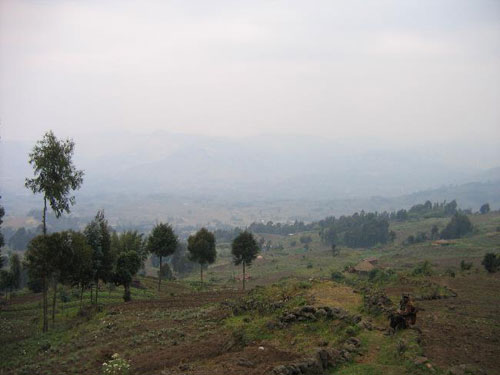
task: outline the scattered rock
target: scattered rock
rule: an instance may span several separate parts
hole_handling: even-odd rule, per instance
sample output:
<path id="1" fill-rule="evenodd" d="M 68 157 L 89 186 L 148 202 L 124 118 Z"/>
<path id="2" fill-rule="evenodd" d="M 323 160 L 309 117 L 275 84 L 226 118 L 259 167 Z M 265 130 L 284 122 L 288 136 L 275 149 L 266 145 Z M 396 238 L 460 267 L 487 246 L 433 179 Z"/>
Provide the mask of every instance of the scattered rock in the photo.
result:
<path id="1" fill-rule="evenodd" d="M 294 314 L 287 314 L 286 316 L 282 317 L 282 319 L 281 320 L 286 323 L 289 323 L 295 321 L 297 318 L 298 317 Z"/>
<path id="2" fill-rule="evenodd" d="M 359 347 L 361 344 L 361 340 L 355 337 L 351 337 L 346 340 L 346 343 L 348 343 L 356 347 Z"/>
<path id="3" fill-rule="evenodd" d="M 419 357 L 417 357 L 414 362 L 415 365 L 422 365 L 426 363 L 427 361 L 428 363 L 428 361 L 427 357 L 423 356 Z"/>
<path id="4" fill-rule="evenodd" d="M 357 347 L 349 343 L 347 343 L 343 345 L 343 349 L 349 352 L 350 353 L 357 352 Z"/>
<path id="5" fill-rule="evenodd" d="M 365 320 L 362 320 L 359 324 L 360 327 L 362 328 L 370 331 L 374 329 L 373 325 L 369 321 Z"/>
<path id="6" fill-rule="evenodd" d="M 363 318 L 359 315 L 353 315 L 351 318 L 352 322 L 355 324 L 359 323 L 362 319 Z"/>
<path id="7" fill-rule="evenodd" d="M 244 367 L 251 368 L 255 367 L 255 365 L 252 361 L 242 358 L 241 358 L 237 361 L 237 365 Z"/>
<path id="8" fill-rule="evenodd" d="M 320 308 L 316 310 L 315 315 L 318 319 L 326 318 L 328 315 L 327 311 L 323 308 Z"/>

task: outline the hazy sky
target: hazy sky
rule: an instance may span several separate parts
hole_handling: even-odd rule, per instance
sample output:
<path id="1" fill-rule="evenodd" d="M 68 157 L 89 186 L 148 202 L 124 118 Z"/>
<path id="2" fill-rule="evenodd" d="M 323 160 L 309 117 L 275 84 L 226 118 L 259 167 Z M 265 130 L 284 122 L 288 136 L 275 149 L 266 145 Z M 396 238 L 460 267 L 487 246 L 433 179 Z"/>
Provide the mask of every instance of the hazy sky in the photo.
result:
<path id="1" fill-rule="evenodd" d="M 100 131 L 153 131 L 159 129 L 184 133 L 233 136 L 275 133 L 313 134 L 333 138 L 374 136 L 394 140 L 440 140 L 500 143 L 500 1 L 465 0 L 293 1 L 188 1 L 130 1 L 0 0 L 0 116 L 2 137 L 13 139 L 38 139 L 48 128 L 63 136 Z"/>

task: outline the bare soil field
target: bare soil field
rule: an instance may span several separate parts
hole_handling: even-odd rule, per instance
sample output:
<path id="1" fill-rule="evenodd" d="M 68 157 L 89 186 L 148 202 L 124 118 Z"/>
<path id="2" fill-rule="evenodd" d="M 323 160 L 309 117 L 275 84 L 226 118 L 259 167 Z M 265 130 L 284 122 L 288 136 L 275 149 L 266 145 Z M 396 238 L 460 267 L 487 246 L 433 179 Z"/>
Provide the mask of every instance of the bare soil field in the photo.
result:
<path id="1" fill-rule="evenodd" d="M 452 298 L 417 301 L 416 305 L 419 309 L 417 325 L 422 331 L 422 343 L 425 355 L 429 358 L 431 362 L 442 368 L 448 368 L 465 364 L 485 370 L 489 374 L 500 374 L 500 368 L 498 360 L 500 356 L 500 274 L 471 273 L 466 275 L 454 277 L 431 277 L 430 281 L 443 285 L 456 292 L 457 296 Z M 387 292 L 395 299 L 403 292 L 412 292 L 412 287 L 403 286 L 387 288 Z"/>

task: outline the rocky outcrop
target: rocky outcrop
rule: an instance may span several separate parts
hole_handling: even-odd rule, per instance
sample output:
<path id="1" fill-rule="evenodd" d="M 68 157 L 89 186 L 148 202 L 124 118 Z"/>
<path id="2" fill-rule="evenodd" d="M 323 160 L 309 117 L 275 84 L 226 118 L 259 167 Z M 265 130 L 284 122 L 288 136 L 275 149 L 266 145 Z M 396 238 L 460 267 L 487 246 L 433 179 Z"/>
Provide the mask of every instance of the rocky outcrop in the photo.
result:
<path id="1" fill-rule="evenodd" d="M 390 315 L 395 309 L 393 302 L 382 292 L 365 292 L 363 299 L 364 309 L 369 313 L 374 315 L 383 314 Z"/>
<path id="2" fill-rule="evenodd" d="M 285 311 L 278 319 L 278 321 L 273 321 L 268 323 L 268 328 L 282 328 L 292 323 L 308 321 L 311 322 L 319 320 L 342 320 L 354 324 L 361 322 L 362 318 L 356 314 L 350 314 L 345 310 L 341 308 L 326 306 L 316 307 L 309 305 L 296 308 L 290 311 Z"/>
<path id="3" fill-rule="evenodd" d="M 276 375 L 321 375 L 326 373 L 329 369 L 334 368 L 343 363 L 351 361 L 354 355 L 357 355 L 358 349 L 360 345 L 359 339 L 352 337 L 346 341 L 341 349 L 331 349 L 321 348 L 317 350 L 313 358 L 306 359 L 299 362 L 290 364 L 277 366 L 273 368 L 271 374 Z"/>

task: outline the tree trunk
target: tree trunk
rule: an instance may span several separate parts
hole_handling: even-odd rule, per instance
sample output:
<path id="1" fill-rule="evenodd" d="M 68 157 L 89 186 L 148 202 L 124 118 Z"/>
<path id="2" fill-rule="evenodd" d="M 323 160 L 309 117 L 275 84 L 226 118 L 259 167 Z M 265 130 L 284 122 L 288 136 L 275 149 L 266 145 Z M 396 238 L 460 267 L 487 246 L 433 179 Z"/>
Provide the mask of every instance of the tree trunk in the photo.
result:
<path id="1" fill-rule="evenodd" d="M 43 331 L 44 333 L 48 331 L 47 306 L 48 303 L 47 298 L 47 278 L 44 274 L 43 279 L 43 299 L 42 303 L 43 307 L 42 309 L 43 311 L 42 316 L 43 314 Z"/>
<path id="2" fill-rule="evenodd" d="M 123 295 L 124 302 L 127 302 L 131 300 L 130 285 L 130 283 L 125 283 L 124 286 L 124 297 Z"/>
<path id="3" fill-rule="evenodd" d="M 54 279 L 54 289 L 52 305 L 52 324 L 54 324 L 55 320 L 56 299 L 57 295 L 57 284 L 58 284 L 56 279 Z"/>
<path id="4" fill-rule="evenodd" d="M 47 282 L 47 277 L 45 274 L 43 277 L 43 299 L 42 304 L 43 326 L 42 330 L 44 333 L 48 331 L 48 304 L 47 291 L 48 287 Z M 46 227 L 46 217 L 47 203 L 46 196 L 44 196 L 44 205 L 42 218 L 43 228 L 43 235 L 45 236 L 47 232 Z"/>
<path id="5" fill-rule="evenodd" d="M 47 205 L 46 198 L 44 195 L 44 205 L 42 221 L 43 223 L 43 235 L 46 235 L 47 232 L 46 227 L 46 217 Z"/>
<path id="6" fill-rule="evenodd" d="M 161 282 L 162 274 L 162 256 L 159 257 L 160 262 L 160 266 L 158 276 L 159 280 L 158 281 L 158 291 L 160 291 Z"/>
<path id="7" fill-rule="evenodd" d="M 245 262 L 241 263 L 243 264 L 243 291 L 245 291 L 245 280 L 246 282 L 245 278 L 246 280 L 245 273 Z"/>
<path id="8" fill-rule="evenodd" d="M 200 262 L 200 269 L 201 283 L 203 286 L 203 266 Z"/>
<path id="9" fill-rule="evenodd" d="M 90 287 L 90 293 L 91 291 L 90 296 L 90 301 L 92 305 L 93 303 L 93 284 L 91 284 Z"/>
<path id="10" fill-rule="evenodd" d="M 97 280 L 96 283 L 95 301 L 96 306 L 98 302 L 98 296 L 99 284 L 99 280 Z"/>

